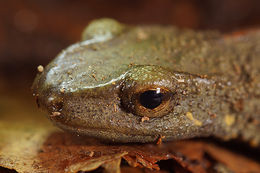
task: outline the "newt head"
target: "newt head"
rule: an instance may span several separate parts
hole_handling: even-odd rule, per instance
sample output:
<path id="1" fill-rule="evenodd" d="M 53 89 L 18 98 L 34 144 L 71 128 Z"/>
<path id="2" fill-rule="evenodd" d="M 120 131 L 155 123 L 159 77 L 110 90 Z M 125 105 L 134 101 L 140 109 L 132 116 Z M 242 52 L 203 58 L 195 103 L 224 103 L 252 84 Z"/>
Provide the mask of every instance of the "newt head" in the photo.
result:
<path id="1" fill-rule="evenodd" d="M 37 75 L 33 85 L 33 91 L 38 100 L 40 107 L 48 112 L 48 117 L 58 126 L 63 129 L 77 134 L 95 137 L 106 141 L 125 142 L 150 142 L 155 141 L 161 136 L 165 136 L 164 140 L 182 139 L 191 137 L 208 136 L 216 133 L 221 134 L 223 130 L 223 116 L 230 113 L 230 105 L 223 101 L 227 85 L 222 83 L 214 74 L 219 74 L 223 80 L 227 79 L 224 75 L 226 69 L 221 69 L 222 65 L 217 58 L 219 54 L 213 52 L 221 50 L 213 40 L 218 40 L 218 35 L 214 33 L 198 33 L 190 31 L 181 31 L 173 27 L 147 26 L 140 26 L 136 27 L 123 25 L 111 19 L 102 19 L 89 25 L 83 35 L 83 41 L 75 44 L 62 51 L 58 56 Z"/>

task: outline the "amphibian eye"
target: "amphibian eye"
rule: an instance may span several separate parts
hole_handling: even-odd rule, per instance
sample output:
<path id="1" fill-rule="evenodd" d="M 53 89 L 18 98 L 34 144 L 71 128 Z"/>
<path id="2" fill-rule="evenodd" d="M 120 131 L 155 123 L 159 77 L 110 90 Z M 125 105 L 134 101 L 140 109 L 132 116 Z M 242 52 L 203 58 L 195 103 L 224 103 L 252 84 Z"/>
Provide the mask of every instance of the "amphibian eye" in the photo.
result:
<path id="1" fill-rule="evenodd" d="M 149 90 L 144 92 L 140 94 L 140 104 L 146 108 L 151 109 L 153 109 L 157 107 L 162 103 L 164 98 L 164 94 L 162 92 L 161 94 L 160 88 L 155 89 L 157 90 Z"/>
<path id="2" fill-rule="evenodd" d="M 122 99 L 123 103 L 123 106 L 129 111 L 135 114 L 140 116 L 155 117 L 160 117 L 165 115 L 170 112 L 173 108 L 173 93 L 170 91 L 164 88 L 153 86 L 146 86 L 148 87 L 140 88 L 136 88 L 133 90 L 128 91 L 130 92 L 124 92 L 124 95 Z"/>
<path id="3" fill-rule="evenodd" d="M 160 117 L 164 116 L 168 114 L 172 111 L 178 100 L 176 97 L 177 95 L 176 85 L 174 84 L 174 80 L 172 77 L 173 73 L 159 66 L 139 65 L 141 66 L 134 66 L 130 68 L 124 76 L 124 79 L 121 85 L 120 99 L 122 103 L 122 107 L 126 111 L 139 116 L 154 117 Z"/>

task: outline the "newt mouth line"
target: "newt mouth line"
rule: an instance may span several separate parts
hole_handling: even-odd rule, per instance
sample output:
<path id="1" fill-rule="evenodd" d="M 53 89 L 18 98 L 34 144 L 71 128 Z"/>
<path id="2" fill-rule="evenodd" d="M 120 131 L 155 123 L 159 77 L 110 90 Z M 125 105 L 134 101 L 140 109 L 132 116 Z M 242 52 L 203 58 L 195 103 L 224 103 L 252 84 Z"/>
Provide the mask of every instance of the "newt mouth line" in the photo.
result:
<path id="1" fill-rule="evenodd" d="M 128 143 L 130 138 L 132 140 L 129 142 L 136 142 L 141 140 L 139 139 L 148 138 L 150 142 L 158 141 L 157 140 L 159 136 L 160 138 L 160 135 L 154 135 L 136 134 L 131 134 L 121 133 L 117 131 L 116 132 L 110 129 L 98 128 L 88 128 L 84 127 L 80 128 L 79 127 L 67 126 L 61 123 L 57 122 L 55 122 L 57 126 L 67 131 L 77 131 L 77 134 L 81 134 L 83 136 L 87 136 L 102 139 L 105 141 L 112 141 L 123 142 L 128 141 Z M 118 137 L 120 138 L 118 141 Z"/>

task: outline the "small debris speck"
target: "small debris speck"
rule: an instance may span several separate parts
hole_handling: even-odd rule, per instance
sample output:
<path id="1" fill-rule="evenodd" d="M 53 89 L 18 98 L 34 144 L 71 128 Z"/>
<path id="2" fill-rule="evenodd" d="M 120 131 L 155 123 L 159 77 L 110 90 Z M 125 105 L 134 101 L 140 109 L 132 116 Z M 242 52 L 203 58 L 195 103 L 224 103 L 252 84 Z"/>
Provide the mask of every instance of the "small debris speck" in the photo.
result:
<path id="1" fill-rule="evenodd" d="M 44 71 L 44 67 L 41 65 L 40 64 L 37 68 L 38 72 L 40 72 L 40 73 Z"/>
<path id="2" fill-rule="evenodd" d="M 114 112 L 117 112 L 118 111 L 117 108 L 116 104 L 112 105 L 114 106 Z"/>
<path id="3" fill-rule="evenodd" d="M 224 119 L 227 126 L 231 126 L 235 121 L 235 117 L 236 116 L 227 114 L 225 117 L 225 119 Z"/>
<path id="4" fill-rule="evenodd" d="M 96 77 L 95 73 L 94 75 L 93 73 L 92 76 L 95 80 L 97 80 Z"/>
<path id="5" fill-rule="evenodd" d="M 194 119 L 194 124 L 197 126 L 202 126 L 202 122 L 198 120 Z"/>
<path id="6" fill-rule="evenodd" d="M 134 64 L 132 61 L 128 66 L 128 67 L 132 67 Z"/>
<path id="7" fill-rule="evenodd" d="M 64 93 L 65 91 L 64 87 L 63 89 L 62 87 L 60 90 L 61 93 Z"/>
<path id="8" fill-rule="evenodd" d="M 51 118 L 52 117 L 56 117 L 61 115 L 61 113 L 59 112 L 52 112 Z"/>
<path id="9" fill-rule="evenodd" d="M 194 120 L 193 116 L 191 112 L 187 112 L 186 115 L 190 120 Z"/>
<path id="10" fill-rule="evenodd" d="M 94 151 L 91 151 L 89 155 L 89 157 L 93 157 L 94 155 Z"/>
<path id="11" fill-rule="evenodd" d="M 178 82 L 181 83 L 185 82 L 184 79 L 177 79 Z"/>
<path id="12" fill-rule="evenodd" d="M 142 116 L 141 122 L 148 121 L 149 121 L 149 117 L 145 116 L 143 118 Z"/>
<path id="13" fill-rule="evenodd" d="M 194 118 L 192 113 L 191 112 L 187 112 L 186 114 L 187 118 L 194 122 L 195 125 L 197 126 L 201 126 L 202 124 L 202 122 Z"/>
<path id="14" fill-rule="evenodd" d="M 160 135 L 156 143 L 157 145 L 161 145 L 162 143 L 162 139 L 166 138 L 165 137 L 165 136 Z"/>

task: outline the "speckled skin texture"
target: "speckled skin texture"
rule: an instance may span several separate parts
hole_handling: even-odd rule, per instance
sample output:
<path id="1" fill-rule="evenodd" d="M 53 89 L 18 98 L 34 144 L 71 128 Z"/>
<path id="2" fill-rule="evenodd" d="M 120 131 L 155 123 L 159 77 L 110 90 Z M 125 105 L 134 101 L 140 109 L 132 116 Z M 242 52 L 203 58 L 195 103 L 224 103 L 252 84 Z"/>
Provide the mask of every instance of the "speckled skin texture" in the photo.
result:
<path id="1" fill-rule="evenodd" d="M 240 137 L 256 146 L 260 141 L 260 78 L 260 32 L 256 31 L 237 36 L 224 36 L 216 32 L 202 32 L 187 30 L 180 30 L 171 26 L 128 26 L 120 24 L 110 19 L 102 19 L 94 22 L 87 27 L 97 28 L 98 32 L 92 29 L 86 29 L 83 36 L 83 41 L 75 44 L 64 50 L 48 65 L 37 76 L 33 85 L 33 91 L 41 108 L 47 111 L 51 120 L 61 128 L 82 135 L 96 137 L 106 141 L 125 142 L 152 142 L 163 136 L 163 140 L 172 140 L 196 137 L 213 136 L 225 139 Z M 157 87 L 164 88 L 172 94 L 170 100 L 162 110 L 151 114 L 135 110 L 139 108 L 133 103 L 132 97 L 136 91 Z M 150 118 L 145 121 L 140 121 L 144 116 Z"/>

